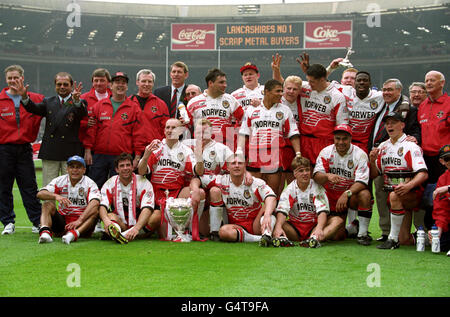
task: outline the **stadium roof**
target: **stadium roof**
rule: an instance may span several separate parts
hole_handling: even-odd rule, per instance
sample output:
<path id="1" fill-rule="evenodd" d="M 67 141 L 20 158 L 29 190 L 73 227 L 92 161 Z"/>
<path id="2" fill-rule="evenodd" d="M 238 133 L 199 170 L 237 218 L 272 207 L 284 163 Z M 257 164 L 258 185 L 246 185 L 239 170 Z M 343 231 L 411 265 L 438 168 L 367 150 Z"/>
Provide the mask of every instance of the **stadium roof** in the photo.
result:
<path id="1" fill-rule="evenodd" d="M 320 15 L 357 13 L 372 13 L 375 3 L 379 8 L 381 14 L 388 14 L 394 10 L 428 10 L 440 7 L 444 8 L 448 1 L 442 0 L 376 0 L 363 0 L 315 1 L 311 0 L 306 3 L 294 3 L 302 0 L 270 0 L 272 2 L 279 2 L 272 4 L 266 4 L 269 0 L 255 1 L 241 1 L 247 3 L 240 5 L 168 5 L 169 1 L 147 1 L 143 0 L 125 1 L 114 0 L 110 1 L 80 0 L 39 0 L 2 0 L 0 6 L 37 11 L 67 11 L 68 5 L 73 2 L 79 4 L 82 12 L 86 13 L 110 15 L 114 14 L 147 17 L 180 17 L 185 18 L 212 17 L 225 17 L 229 18 L 247 16 L 273 16 Z M 146 4 L 146 2 L 158 2 L 162 4 Z M 214 1 L 206 1 L 211 4 Z M 262 4 L 253 4 L 257 2 Z"/>

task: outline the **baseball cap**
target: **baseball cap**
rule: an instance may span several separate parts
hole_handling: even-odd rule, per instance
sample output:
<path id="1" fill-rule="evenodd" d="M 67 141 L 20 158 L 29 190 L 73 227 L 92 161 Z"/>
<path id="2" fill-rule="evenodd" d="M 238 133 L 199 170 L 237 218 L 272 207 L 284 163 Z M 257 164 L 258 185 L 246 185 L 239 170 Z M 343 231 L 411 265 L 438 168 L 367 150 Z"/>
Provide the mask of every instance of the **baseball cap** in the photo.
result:
<path id="1" fill-rule="evenodd" d="M 405 120 L 405 119 L 402 115 L 401 113 L 397 112 L 390 112 L 381 120 L 384 122 L 389 118 L 393 118 L 399 121 L 404 122 Z"/>
<path id="2" fill-rule="evenodd" d="M 444 158 L 442 157 L 449 156 L 450 154 L 450 144 L 448 144 L 443 146 L 442 146 L 439 151 L 439 158 Z"/>
<path id="3" fill-rule="evenodd" d="M 69 157 L 67 161 L 67 164 L 71 164 L 70 163 L 75 161 L 81 163 L 85 168 L 86 166 L 86 164 L 83 158 L 77 155 L 74 156 L 70 157 Z"/>
<path id="4" fill-rule="evenodd" d="M 259 72 L 259 71 L 256 65 L 252 64 L 251 62 L 247 62 L 245 65 L 240 68 L 240 70 L 241 76 L 243 72 L 248 69 L 252 69 L 256 71 L 258 74 Z"/>
<path id="5" fill-rule="evenodd" d="M 116 74 L 115 72 L 111 78 L 111 81 L 113 81 L 117 78 L 125 78 L 128 84 L 129 79 L 126 73 L 122 72 L 116 72 Z"/>
<path id="6" fill-rule="evenodd" d="M 347 133 L 351 135 L 349 136 L 352 136 L 352 131 L 351 127 L 347 124 L 339 124 L 341 125 L 337 125 L 334 129 L 333 134 L 339 131 L 342 131 Z"/>

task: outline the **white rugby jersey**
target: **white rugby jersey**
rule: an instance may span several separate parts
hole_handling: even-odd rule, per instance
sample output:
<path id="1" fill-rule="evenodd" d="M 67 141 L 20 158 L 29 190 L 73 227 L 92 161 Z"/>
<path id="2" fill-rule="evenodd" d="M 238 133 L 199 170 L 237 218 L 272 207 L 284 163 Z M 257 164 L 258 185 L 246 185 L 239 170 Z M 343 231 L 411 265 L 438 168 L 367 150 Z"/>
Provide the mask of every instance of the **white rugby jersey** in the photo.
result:
<path id="1" fill-rule="evenodd" d="M 294 119 L 298 126 L 300 120 L 299 111 L 298 112 L 300 99 L 298 98 L 292 103 L 291 103 L 285 99 L 284 95 L 281 100 L 281 103 L 287 106 L 291 110 Z"/>
<path id="2" fill-rule="evenodd" d="M 247 109 L 238 134 L 249 135 L 249 150 L 255 150 L 263 148 L 271 148 L 278 143 L 278 147 L 281 148 L 285 146 L 285 142 L 284 138 L 288 138 L 299 134 L 298 128 L 291 111 L 288 106 L 280 103 L 273 105 L 269 110 L 263 105 L 256 107 L 251 107 Z"/>
<path id="3" fill-rule="evenodd" d="M 136 219 L 135 218 L 132 224 L 126 212 L 123 214 L 117 211 L 117 206 L 114 205 L 115 197 L 118 185 L 122 193 L 121 198 L 122 196 L 124 206 L 128 207 L 128 202 L 131 201 L 132 192 L 132 182 L 125 186 L 120 182 L 119 175 L 115 175 L 106 181 L 101 190 L 101 200 L 100 204 L 110 210 L 119 215 L 119 217 L 123 222 L 129 226 L 135 224 Z M 154 207 L 155 200 L 153 188 L 150 182 L 144 177 L 140 175 L 136 175 L 136 201 L 135 206 L 141 210 L 146 207 L 153 209 Z"/>
<path id="4" fill-rule="evenodd" d="M 79 182 L 74 186 L 71 185 L 70 179 L 68 174 L 53 179 L 49 184 L 40 190 L 46 190 L 52 193 L 57 194 L 69 199 L 71 202 L 70 206 L 59 206 L 58 212 L 63 215 L 70 215 L 79 216 L 83 213 L 90 201 L 94 199 L 101 200 L 100 192 L 95 182 L 87 176 L 83 176 Z"/>
<path id="5" fill-rule="evenodd" d="M 293 181 L 283 190 L 276 210 L 290 217 L 290 221 L 302 223 L 309 222 L 316 222 L 318 214 L 322 212 L 329 213 L 329 206 L 328 199 L 326 195 L 324 187 L 318 184 L 313 180 L 311 179 L 306 191 L 302 191 L 299 187 L 296 180 Z"/>
<path id="6" fill-rule="evenodd" d="M 204 93 L 191 99 L 188 104 L 187 107 L 188 114 L 190 118 L 190 124 L 195 125 L 196 120 L 206 118 L 212 123 L 212 135 L 218 140 L 223 140 L 224 127 L 231 127 L 233 122 L 241 122 L 244 112 L 238 101 L 232 96 L 226 93 L 216 98 L 211 98 L 205 91 Z"/>
<path id="7" fill-rule="evenodd" d="M 265 199 L 270 196 L 276 196 L 272 189 L 261 179 L 253 177 L 253 181 L 251 185 L 247 186 L 244 184 L 245 178 L 240 186 L 236 186 L 231 180 L 231 176 L 228 174 L 223 175 L 218 175 L 207 184 L 208 189 L 215 186 L 221 190 L 223 201 L 228 214 L 228 219 L 230 223 L 237 223 L 241 221 L 247 221 L 255 218 L 260 210 Z"/>
<path id="8" fill-rule="evenodd" d="M 148 165 L 148 169 L 151 173 L 151 182 L 153 186 L 166 189 L 178 189 L 183 187 L 185 182 L 185 175 L 194 175 L 194 167 L 196 163 L 194 154 L 190 147 L 178 141 L 171 149 L 167 144 L 164 138 L 160 147 L 151 153 L 147 165 Z"/>
<path id="9" fill-rule="evenodd" d="M 329 190 L 333 192 L 341 193 L 347 190 L 356 182 L 360 182 L 366 185 L 368 185 L 370 174 L 368 156 L 364 151 L 355 145 L 351 144 L 347 153 L 343 157 L 337 152 L 334 144 L 333 144 L 326 147 L 319 153 L 313 173 L 313 175 L 318 172 L 335 174 L 344 178 L 345 180 L 336 184 L 326 183 L 325 187 L 327 191 Z"/>
<path id="10" fill-rule="evenodd" d="M 300 94 L 302 111 L 300 127 L 300 133 L 303 135 L 312 135 L 318 137 L 324 137 L 329 138 L 332 134 L 334 127 L 341 124 L 348 124 L 348 111 L 344 94 L 337 90 L 334 85 L 330 85 L 321 92 L 313 91 L 307 82 L 302 82 L 302 89 Z"/>
<path id="11" fill-rule="evenodd" d="M 376 91 L 370 90 L 368 96 L 362 100 L 356 95 L 356 91 L 352 88 L 352 92 L 347 103 L 349 114 L 349 125 L 351 126 L 353 134 L 352 141 L 357 141 L 366 146 L 368 143 L 370 135 L 374 127 L 377 116 L 382 110 L 384 101 L 381 91 Z"/>
<path id="12" fill-rule="evenodd" d="M 204 164 L 204 174 L 199 178 L 202 180 L 202 184 L 209 183 L 209 180 L 203 180 L 203 178 L 214 178 L 215 175 L 224 174 L 227 170 L 226 160 L 230 157 L 233 153 L 230 148 L 222 143 L 211 140 L 203 149 L 202 156 Z M 188 139 L 181 142 L 188 146 L 193 150 L 195 145 L 196 141 L 195 139 Z"/>
<path id="13" fill-rule="evenodd" d="M 414 142 L 406 141 L 407 136 L 404 133 L 393 145 L 390 139 L 389 139 L 381 143 L 378 148 L 380 149 L 378 156 L 376 160 L 376 165 L 379 173 L 384 175 L 385 184 L 389 183 L 385 172 L 394 171 L 408 171 L 412 172 L 427 171 L 427 167 L 423 158 L 423 153 L 421 148 L 416 144 Z"/>
<path id="14" fill-rule="evenodd" d="M 264 97 L 264 85 L 262 85 L 258 83 L 258 86 L 254 89 L 252 90 L 246 87 L 245 85 L 231 93 L 232 96 L 236 98 L 236 99 L 240 104 L 244 111 L 248 108 L 247 107 L 251 105 L 251 100 L 256 98 L 260 100 L 262 104 L 262 102 Z"/>

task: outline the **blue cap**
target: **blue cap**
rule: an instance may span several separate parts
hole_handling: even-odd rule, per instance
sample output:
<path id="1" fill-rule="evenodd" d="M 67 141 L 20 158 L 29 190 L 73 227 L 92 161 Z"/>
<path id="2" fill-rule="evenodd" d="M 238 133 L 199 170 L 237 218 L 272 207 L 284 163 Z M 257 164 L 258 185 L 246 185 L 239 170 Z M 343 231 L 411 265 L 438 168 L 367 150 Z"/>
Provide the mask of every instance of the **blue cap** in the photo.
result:
<path id="1" fill-rule="evenodd" d="M 83 158 L 77 155 L 74 156 L 70 157 L 69 157 L 67 161 L 67 164 L 71 164 L 70 163 L 75 161 L 81 163 L 85 168 L 86 166 L 86 164 Z"/>

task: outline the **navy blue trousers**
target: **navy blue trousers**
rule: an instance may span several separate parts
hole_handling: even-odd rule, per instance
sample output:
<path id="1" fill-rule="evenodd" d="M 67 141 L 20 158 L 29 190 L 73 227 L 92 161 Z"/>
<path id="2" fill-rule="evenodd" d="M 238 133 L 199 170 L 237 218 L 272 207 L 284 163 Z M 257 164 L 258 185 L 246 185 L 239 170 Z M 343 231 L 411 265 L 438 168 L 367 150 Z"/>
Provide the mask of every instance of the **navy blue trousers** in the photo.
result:
<path id="1" fill-rule="evenodd" d="M 41 209 L 41 204 L 39 200 L 36 196 L 38 190 L 37 186 L 34 162 L 33 163 L 32 148 L 28 142 L 27 144 L 0 144 L 0 220 L 5 226 L 10 223 L 15 223 L 15 218 L 13 194 L 13 190 L 14 180 L 16 180 L 27 215 L 32 224 L 38 227 L 40 223 Z"/>
<path id="2" fill-rule="evenodd" d="M 92 156 L 93 164 L 89 167 L 89 171 L 88 175 L 97 185 L 100 191 L 106 181 L 111 177 L 117 174 L 115 170 L 114 164 L 114 160 L 118 157 L 113 155 L 99 154 L 93 154 Z"/>

